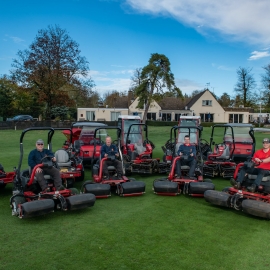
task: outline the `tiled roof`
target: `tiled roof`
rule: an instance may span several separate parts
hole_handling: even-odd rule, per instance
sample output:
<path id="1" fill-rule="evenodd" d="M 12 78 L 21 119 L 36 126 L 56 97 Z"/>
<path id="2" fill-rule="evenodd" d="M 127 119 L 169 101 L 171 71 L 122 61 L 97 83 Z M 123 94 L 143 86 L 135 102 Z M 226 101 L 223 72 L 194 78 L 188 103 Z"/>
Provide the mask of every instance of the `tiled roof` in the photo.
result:
<path id="1" fill-rule="evenodd" d="M 184 110 L 185 106 L 185 105 L 182 99 L 173 97 L 167 97 L 165 98 L 164 98 L 160 101 L 158 103 L 160 106 L 162 110 Z"/>

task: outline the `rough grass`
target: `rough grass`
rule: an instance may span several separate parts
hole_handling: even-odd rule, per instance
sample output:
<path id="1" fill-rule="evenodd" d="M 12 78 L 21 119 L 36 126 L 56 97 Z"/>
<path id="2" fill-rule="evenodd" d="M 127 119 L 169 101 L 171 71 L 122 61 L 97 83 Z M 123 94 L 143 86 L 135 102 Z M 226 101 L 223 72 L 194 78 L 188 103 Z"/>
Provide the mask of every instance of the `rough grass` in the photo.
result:
<path id="1" fill-rule="evenodd" d="M 194 198 L 182 195 L 176 197 L 158 196 L 152 193 L 152 182 L 158 175 L 148 177 L 136 175 L 135 179 L 146 181 L 146 194 L 140 197 L 133 197 L 121 198 L 114 195 L 110 198 L 97 200 L 94 208 L 71 212 L 57 212 L 31 219 L 21 220 L 10 215 L 9 200 L 13 189 L 10 185 L 0 192 L 0 241 L 1 245 L 0 262 L 0 269 L 152 269 L 268 269 L 270 265 L 269 250 L 270 241 L 269 226 L 269 221 L 253 217 L 237 211 L 212 206 L 202 198 Z M 1 131 L 1 144 L 0 161 L 8 172 L 18 165 L 20 131 Z M 169 127 L 149 127 L 149 138 L 156 144 L 155 157 L 162 157 L 161 147 L 169 137 Z M 27 132 L 24 142 L 26 158 L 38 137 L 46 140 L 46 132 Z M 58 149 L 64 141 L 64 136 L 58 132 L 55 137 L 54 150 Z M 217 189 L 221 189 L 228 185 L 228 180 L 213 179 Z M 204 128 L 203 136 L 208 140 L 211 129 Z M 261 139 L 266 136 L 259 133 L 257 147 L 261 147 Z M 90 172 L 87 167 L 86 179 L 90 179 Z M 24 166 L 26 166 L 26 159 L 24 159 Z"/>

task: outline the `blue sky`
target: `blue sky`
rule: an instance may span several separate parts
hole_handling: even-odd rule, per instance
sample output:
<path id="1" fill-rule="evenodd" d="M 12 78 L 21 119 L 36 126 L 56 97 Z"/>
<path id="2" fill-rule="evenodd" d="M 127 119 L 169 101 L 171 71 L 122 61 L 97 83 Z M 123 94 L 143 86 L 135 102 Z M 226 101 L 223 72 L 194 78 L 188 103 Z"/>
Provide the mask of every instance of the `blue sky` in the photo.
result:
<path id="1" fill-rule="evenodd" d="M 261 88 L 260 79 L 264 71 L 262 67 L 270 64 L 270 4 L 268 0 L 225 0 L 221 1 L 211 0 L 65 0 L 48 0 L 44 1 L 28 0 L 13 0 L 7 1 L 1 0 L 0 5 L 0 74 L 8 74 L 12 61 L 19 50 L 27 49 L 34 40 L 38 30 L 57 24 L 68 32 L 72 39 L 79 43 L 81 51 L 81 55 L 86 57 L 90 64 L 90 73 L 96 85 L 95 89 L 101 94 L 111 90 L 127 91 L 131 83 L 130 79 L 135 69 L 146 65 L 152 53 L 166 54 L 171 63 L 171 70 L 174 74 L 177 86 L 185 93 L 189 94 L 194 90 L 202 90 L 208 85 L 210 90 L 219 96 L 225 92 L 232 96 L 237 79 L 236 71 L 240 67 L 251 68 L 258 85 L 258 92 Z"/>

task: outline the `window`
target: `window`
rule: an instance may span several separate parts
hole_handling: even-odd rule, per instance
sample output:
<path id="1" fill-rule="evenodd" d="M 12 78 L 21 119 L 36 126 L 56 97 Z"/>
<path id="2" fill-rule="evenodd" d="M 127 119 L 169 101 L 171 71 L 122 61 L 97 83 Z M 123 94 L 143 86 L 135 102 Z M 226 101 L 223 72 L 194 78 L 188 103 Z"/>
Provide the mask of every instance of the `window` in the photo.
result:
<path id="1" fill-rule="evenodd" d="M 162 121 L 171 121 L 171 113 L 162 113 Z"/>
<path id="2" fill-rule="evenodd" d="M 156 120 L 156 113 L 147 113 L 147 120 Z"/>
<path id="3" fill-rule="evenodd" d="M 203 122 L 214 122 L 214 114 L 208 113 L 204 114 L 200 114 L 201 120 Z"/>
<path id="4" fill-rule="evenodd" d="M 111 121 L 117 121 L 118 120 L 118 116 L 122 113 L 118 112 L 111 112 Z"/>
<path id="5" fill-rule="evenodd" d="M 179 119 L 181 115 L 182 114 L 175 114 L 175 118 L 174 121 L 179 121 Z"/>
<path id="6" fill-rule="evenodd" d="M 243 118 L 244 118 L 243 116 L 245 115 L 241 114 L 229 114 L 229 123 L 243 123 Z"/>
<path id="7" fill-rule="evenodd" d="M 212 106 L 212 100 L 202 100 L 202 106 Z"/>
<path id="8" fill-rule="evenodd" d="M 86 120 L 91 121 L 95 121 L 95 111 L 86 111 Z"/>

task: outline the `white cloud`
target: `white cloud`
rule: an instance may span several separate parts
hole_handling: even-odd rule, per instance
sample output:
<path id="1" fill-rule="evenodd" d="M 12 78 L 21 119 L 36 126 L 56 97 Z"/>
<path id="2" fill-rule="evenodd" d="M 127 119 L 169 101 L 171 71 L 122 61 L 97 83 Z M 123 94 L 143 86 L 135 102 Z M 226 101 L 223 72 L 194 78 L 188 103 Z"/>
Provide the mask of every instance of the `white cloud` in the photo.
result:
<path id="1" fill-rule="evenodd" d="M 176 78 L 175 81 L 176 85 L 179 87 L 183 94 L 187 94 L 189 95 L 195 90 L 200 90 L 204 89 L 204 85 L 201 84 L 197 82 L 187 79 L 180 79 Z"/>
<path id="2" fill-rule="evenodd" d="M 229 38 L 234 38 L 232 39 L 251 43 L 269 45 L 270 43 L 270 30 L 269 26 L 270 22 L 270 5 L 268 0 L 237 0 L 225 0 L 221 1 L 213 0 L 140 0 L 126 0 L 126 2 L 135 10 L 142 13 L 148 13 L 158 15 L 172 16 L 183 24 L 193 27 L 203 34 L 208 34 L 206 31 L 213 30 Z"/>
<path id="3" fill-rule="evenodd" d="M 4 35 L 6 36 L 13 40 L 14 43 L 21 43 L 25 41 L 25 40 L 22 39 L 18 37 L 14 36 Z"/>
<path id="4" fill-rule="evenodd" d="M 270 55 L 268 51 L 254 51 L 250 54 L 252 55 L 247 59 L 250 60 L 257 60 L 262 58 L 269 57 Z"/>

